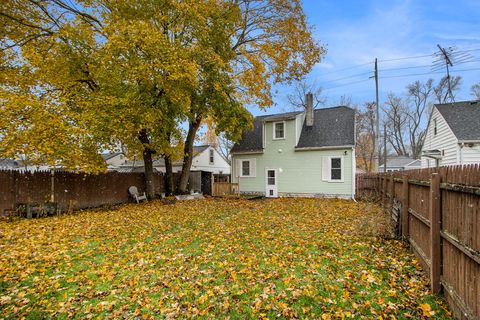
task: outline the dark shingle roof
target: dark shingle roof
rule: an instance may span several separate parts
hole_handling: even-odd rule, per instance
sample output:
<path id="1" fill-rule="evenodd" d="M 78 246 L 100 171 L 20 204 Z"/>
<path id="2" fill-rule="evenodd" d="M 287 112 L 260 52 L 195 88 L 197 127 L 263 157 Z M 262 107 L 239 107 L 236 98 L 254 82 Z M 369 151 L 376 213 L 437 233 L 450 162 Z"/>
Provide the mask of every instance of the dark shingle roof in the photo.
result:
<path id="1" fill-rule="evenodd" d="M 239 152 L 245 152 L 262 151 L 262 129 L 264 118 L 268 116 L 259 116 L 254 119 L 253 126 L 253 130 L 245 131 L 242 136 L 241 140 L 239 142 L 235 143 L 231 150 L 232 153 Z"/>
<path id="2" fill-rule="evenodd" d="M 355 143 L 355 110 L 348 107 L 340 106 L 331 108 L 319 109 L 314 110 L 314 122 L 312 127 L 307 127 L 304 122 L 297 148 L 301 148 L 322 147 L 354 145 Z"/>
<path id="3" fill-rule="evenodd" d="M 307 127 L 304 123 L 297 148 L 302 148 L 334 146 L 354 145 L 354 133 L 355 111 L 347 107 L 341 106 L 332 108 L 318 109 L 314 110 L 314 123 L 312 127 Z M 291 112 L 287 113 L 262 116 L 256 117 L 253 124 L 254 126 L 253 130 L 248 131 L 243 134 L 241 141 L 235 144 L 231 151 L 232 153 L 239 152 L 255 152 L 262 151 L 262 126 L 264 121 L 271 121 L 291 119 L 303 112 Z"/>
<path id="4" fill-rule="evenodd" d="M 209 148 L 210 145 L 201 145 L 199 146 L 193 146 L 193 150 L 194 154 L 195 155 L 202 152 L 206 149 Z"/>
<path id="5" fill-rule="evenodd" d="M 480 140 L 480 101 L 464 101 L 460 102 L 434 105 L 438 110 L 446 121 L 458 140 Z"/>

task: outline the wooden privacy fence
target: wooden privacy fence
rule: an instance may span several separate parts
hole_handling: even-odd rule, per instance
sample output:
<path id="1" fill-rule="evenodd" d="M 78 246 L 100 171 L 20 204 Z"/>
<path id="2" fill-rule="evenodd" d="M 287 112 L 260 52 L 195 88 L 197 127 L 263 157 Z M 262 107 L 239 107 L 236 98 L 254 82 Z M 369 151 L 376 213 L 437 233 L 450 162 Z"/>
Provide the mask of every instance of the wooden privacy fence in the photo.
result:
<path id="1" fill-rule="evenodd" d="M 480 166 L 476 165 L 445 167 L 381 174 L 357 175 L 357 197 L 361 198 L 365 196 L 370 200 L 375 194 L 397 223 L 398 232 L 409 244 L 430 276 L 431 288 L 434 293 L 443 293 L 452 308 L 456 317 L 460 319 L 480 319 Z"/>
<path id="2" fill-rule="evenodd" d="M 0 171 L 0 216 L 13 211 L 20 206 L 35 206 L 34 204 L 42 205 L 50 203 L 55 203 L 55 211 L 62 211 L 95 207 L 106 205 L 125 203 L 130 200 L 128 190 L 129 186 L 136 186 L 142 194 L 146 189 L 144 173 L 136 172 L 109 172 L 96 175 L 87 175 L 83 173 L 78 173 L 62 171 L 38 171 L 33 173 L 29 172 L 9 171 Z M 191 171 L 188 188 L 194 191 L 208 194 L 212 194 L 212 173 L 203 171 Z M 159 195 L 165 192 L 165 176 L 161 173 L 154 173 L 155 194 Z M 174 173 L 174 181 L 178 180 L 180 173 Z"/>
<path id="3" fill-rule="evenodd" d="M 8 210 L 13 210 L 19 204 L 55 202 L 59 211 L 64 211 L 70 209 L 78 209 L 101 206 L 103 205 L 124 203 L 129 201 L 128 188 L 133 185 L 138 187 L 140 192 L 146 191 L 144 173 L 127 173 L 111 172 L 95 175 L 90 175 L 61 171 L 50 172 L 50 171 L 31 172 L 8 171 L 0 171 L 0 215 Z M 164 189 L 164 176 L 160 174 L 154 174 L 155 193 L 160 194 Z"/>

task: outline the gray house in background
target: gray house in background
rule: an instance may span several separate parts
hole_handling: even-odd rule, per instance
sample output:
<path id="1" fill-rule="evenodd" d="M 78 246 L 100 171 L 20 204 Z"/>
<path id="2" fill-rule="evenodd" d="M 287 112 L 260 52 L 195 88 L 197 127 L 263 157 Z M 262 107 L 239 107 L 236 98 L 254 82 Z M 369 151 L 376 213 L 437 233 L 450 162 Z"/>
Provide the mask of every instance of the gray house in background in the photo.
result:
<path id="1" fill-rule="evenodd" d="M 421 160 L 408 157 L 404 156 L 397 156 L 393 157 L 387 157 L 386 170 L 386 172 L 399 171 L 418 169 L 421 169 Z M 383 164 L 378 167 L 378 172 L 384 172 L 384 166 Z"/>
<path id="2" fill-rule="evenodd" d="M 16 170 L 22 167 L 22 162 L 18 160 L 4 158 L 0 158 L 0 170 Z"/>

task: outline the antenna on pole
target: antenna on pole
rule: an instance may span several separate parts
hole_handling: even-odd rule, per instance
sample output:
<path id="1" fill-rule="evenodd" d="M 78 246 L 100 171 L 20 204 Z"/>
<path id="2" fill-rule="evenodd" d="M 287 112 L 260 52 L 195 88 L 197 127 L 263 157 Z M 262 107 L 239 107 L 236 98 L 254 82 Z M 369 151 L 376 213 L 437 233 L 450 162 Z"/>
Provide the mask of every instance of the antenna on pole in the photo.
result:
<path id="1" fill-rule="evenodd" d="M 441 58 L 444 59 L 445 63 L 447 76 L 448 90 L 445 96 L 445 100 L 448 94 L 449 95 L 450 95 L 451 100 L 454 101 L 454 98 L 451 89 L 451 80 L 449 72 L 449 66 L 453 66 L 449 54 L 453 51 L 451 47 L 448 53 L 443 47 L 441 47 L 438 43 L 437 46 L 439 49 Z"/>
<path id="2" fill-rule="evenodd" d="M 452 103 L 454 101 L 454 96 L 452 90 L 452 83 L 450 75 L 450 67 L 453 67 L 454 63 L 456 65 L 472 62 L 476 59 L 467 51 L 457 50 L 457 48 L 453 46 L 451 47 L 445 48 L 437 44 L 439 51 L 435 53 L 436 59 L 433 63 L 432 68 L 432 72 L 440 70 L 446 68 L 447 90 L 444 98 L 445 102 L 449 96 Z"/>

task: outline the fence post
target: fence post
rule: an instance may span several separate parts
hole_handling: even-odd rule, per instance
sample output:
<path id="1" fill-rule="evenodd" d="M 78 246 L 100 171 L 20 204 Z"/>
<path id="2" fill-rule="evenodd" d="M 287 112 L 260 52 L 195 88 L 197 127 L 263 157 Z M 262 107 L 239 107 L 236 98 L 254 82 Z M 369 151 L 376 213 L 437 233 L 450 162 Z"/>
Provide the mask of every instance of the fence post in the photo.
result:
<path id="1" fill-rule="evenodd" d="M 432 173 L 430 189 L 430 216 L 431 220 L 430 233 L 430 244 L 431 264 L 430 269 L 431 289 L 434 294 L 440 293 L 441 288 L 440 278 L 441 274 L 441 237 L 440 233 L 441 229 L 441 216 L 440 181 L 440 177 L 438 173 Z"/>
<path id="2" fill-rule="evenodd" d="M 409 205 L 409 186 L 408 177 L 405 173 L 405 175 L 403 175 L 403 182 L 402 187 L 403 191 L 402 208 L 402 234 L 404 239 L 408 242 L 409 236 L 409 211 L 408 213 Z"/>
<path id="3" fill-rule="evenodd" d="M 240 176 L 237 176 L 237 183 L 238 193 L 238 197 L 240 197 Z"/>
<path id="4" fill-rule="evenodd" d="M 394 201 L 395 195 L 395 184 L 393 172 L 390 177 L 391 177 L 391 181 L 390 194 L 391 198 L 390 199 L 390 208 L 393 208 Z"/>
<path id="5" fill-rule="evenodd" d="M 383 208 L 386 209 L 387 205 L 387 199 L 388 201 L 387 194 L 387 185 L 388 181 L 385 173 L 384 175 L 383 173 L 382 178 L 382 200 Z"/>

